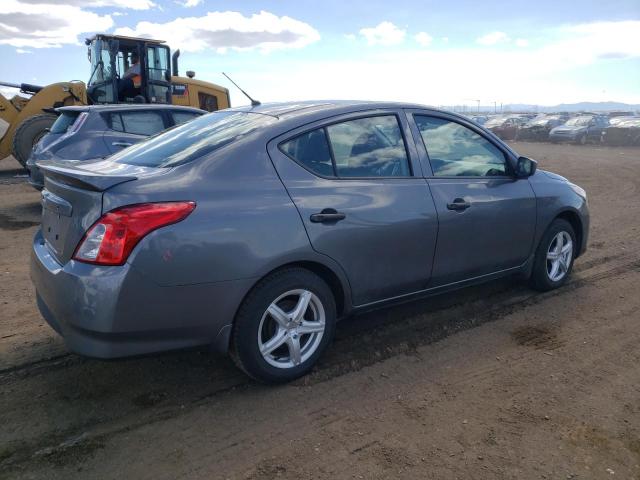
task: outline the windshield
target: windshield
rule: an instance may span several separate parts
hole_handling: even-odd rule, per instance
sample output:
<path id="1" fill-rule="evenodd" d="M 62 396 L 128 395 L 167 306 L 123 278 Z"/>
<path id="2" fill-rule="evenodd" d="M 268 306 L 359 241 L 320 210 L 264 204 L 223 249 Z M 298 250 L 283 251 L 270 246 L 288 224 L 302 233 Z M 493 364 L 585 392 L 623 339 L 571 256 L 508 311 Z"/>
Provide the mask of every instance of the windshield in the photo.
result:
<path id="1" fill-rule="evenodd" d="M 570 126 L 588 126 L 589 123 L 592 119 L 592 117 L 578 117 L 568 120 L 565 125 Z"/>
<path id="2" fill-rule="evenodd" d="M 111 68 L 110 55 L 107 44 L 100 39 L 96 39 L 90 44 L 89 51 L 91 65 L 90 70 L 90 77 L 87 85 L 103 83 L 103 82 L 111 80 L 113 73 Z"/>
<path id="3" fill-rule="evenodd" d="M 238 140 L 264 126 L 274 122 L 275 118 L 269 116 L 244 112 L 221 111 L 208 114 L 159 134 L 137 144 L 114 155 L 110 159 L 115 162 L 133 165 L 155 167 L 169 167 L 188 162 L 200 157 Z"/>

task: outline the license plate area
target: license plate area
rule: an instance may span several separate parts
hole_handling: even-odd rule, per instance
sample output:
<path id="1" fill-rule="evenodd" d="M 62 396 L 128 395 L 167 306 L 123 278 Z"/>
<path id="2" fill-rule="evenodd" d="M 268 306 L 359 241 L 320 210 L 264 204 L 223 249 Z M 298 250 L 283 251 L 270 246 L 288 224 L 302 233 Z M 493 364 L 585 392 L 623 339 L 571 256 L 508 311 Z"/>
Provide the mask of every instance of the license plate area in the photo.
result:
<path id="1" fill-rule="evenodd" d="M 72 207 L 70 203 L 64 199 L 44 189 L 42 196 L 42 230 L 45 241 L 52 253 L 59 258 L 62 254 L 64 250 L 64 246 L 65 234 L 68 230 L 72 216 Z"/>

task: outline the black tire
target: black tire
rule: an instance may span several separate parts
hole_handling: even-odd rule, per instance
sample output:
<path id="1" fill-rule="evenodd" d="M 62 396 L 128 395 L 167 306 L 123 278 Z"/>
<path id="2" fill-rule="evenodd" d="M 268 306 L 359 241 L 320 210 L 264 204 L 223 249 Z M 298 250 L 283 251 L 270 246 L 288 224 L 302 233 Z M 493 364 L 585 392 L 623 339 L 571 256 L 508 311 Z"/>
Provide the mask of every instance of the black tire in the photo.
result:
<path id="1" fill-rule="evenodd" d="M 26 163 L 35 144 L 47 133 L 46 129 L 51 127 L 57 118 L 57 116 L 52 114 L 38 114 L 26 119 L 19 125 L 14 134 L 12 145 L 12 154 L 23 167 L 26 167 Z"/>
<path id="2" fill-rule="evenodd" d="M 247 296 L 241 305 L 236 316 L 233 328 L 230 353 L 237 366 L 253 379 L 265 383 L 282 383 L 291 381 L 308 373 L 333 339 L 335 330 L 336 314 L 335 300 L 332 291 L 322 279 L 313 273 L 303 268 L 292 267 L 275 272 L 259 282 Z M 325 328 L 318 345 L 311 355 L 300 364 L 286 368 L 281 368 L 271 365 L 263 356 L 258 347 L 258 338 L 262 318 L 272 302 L 285 293 L 297 289 L 309 290 L 321 302 L 325 316 Z M 308 342 L 310 337 L 304 337 Z M 300 339 L 302 345 L 303 335 Z"/>
<path id="3" fill-rule="evenodd" d="M 587 136 L 586 134 L 582 134 L 577 141 L 577 143 L 581 145 L 585 145 L 587 142 Z"/>
<path id="4" fill-rule="evenodd" d="M 533 288 L 540 291 L 547 291 L 558 288 L 564 284 L 570 276 L 577 249 L 579 248 L 576 242 L 576 236 L 573 228 L 570 223 L 562 219 L 555 219 L 547 229 L 544 234 L 536 250 L 530 283 Z M 569 234 L 573 246 L 572 253 L 569 264 L 563 277 L 555 282 L 549 277 L 547 261 L 547 254 L 550 247 L 556 236 L 563 231 Z"/>

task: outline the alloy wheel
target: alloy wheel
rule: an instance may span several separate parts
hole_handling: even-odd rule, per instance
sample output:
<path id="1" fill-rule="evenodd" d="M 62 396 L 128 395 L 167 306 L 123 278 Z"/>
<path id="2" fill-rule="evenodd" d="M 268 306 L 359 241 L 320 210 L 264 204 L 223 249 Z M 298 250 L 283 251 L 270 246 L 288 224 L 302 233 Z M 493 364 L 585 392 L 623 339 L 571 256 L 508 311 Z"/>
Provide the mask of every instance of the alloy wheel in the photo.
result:
<path id="1" fill-rule="evenodd" d="M 573 243 L 570 235 L 565 231 L 560 231 L 555 235 L 550 243 L 547 253 L 547 274 L 549 279 L 554 282 L 562 280 L 567 274 L 573 258 Z"/>
<path id="2" fill-rule="evenodd" d="M 272 302 L 262 316 L 258 330 L 258 348 L 265 361 L 272 366 L 283 369 L 296 367 L 310 358 L 318 349 L 325 331 L 326 315 L 322 303 L 316 294 L 306 289 L 298 289 L 285 292 Z"/>

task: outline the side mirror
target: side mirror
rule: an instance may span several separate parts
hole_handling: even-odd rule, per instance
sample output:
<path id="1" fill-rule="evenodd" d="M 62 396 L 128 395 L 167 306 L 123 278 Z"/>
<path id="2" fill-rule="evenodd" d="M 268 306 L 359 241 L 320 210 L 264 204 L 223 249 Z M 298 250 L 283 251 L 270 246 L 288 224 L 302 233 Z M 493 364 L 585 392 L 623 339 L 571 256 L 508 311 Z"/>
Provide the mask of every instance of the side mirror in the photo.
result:
<path id="1" fill-rule="evenodd" d="M 516 165 L 516 178 L 526 178 L 532 176 L 536 172 L 537 166 L 537 162 L 527 157 L 522 156 L 518 158 Z"/>

